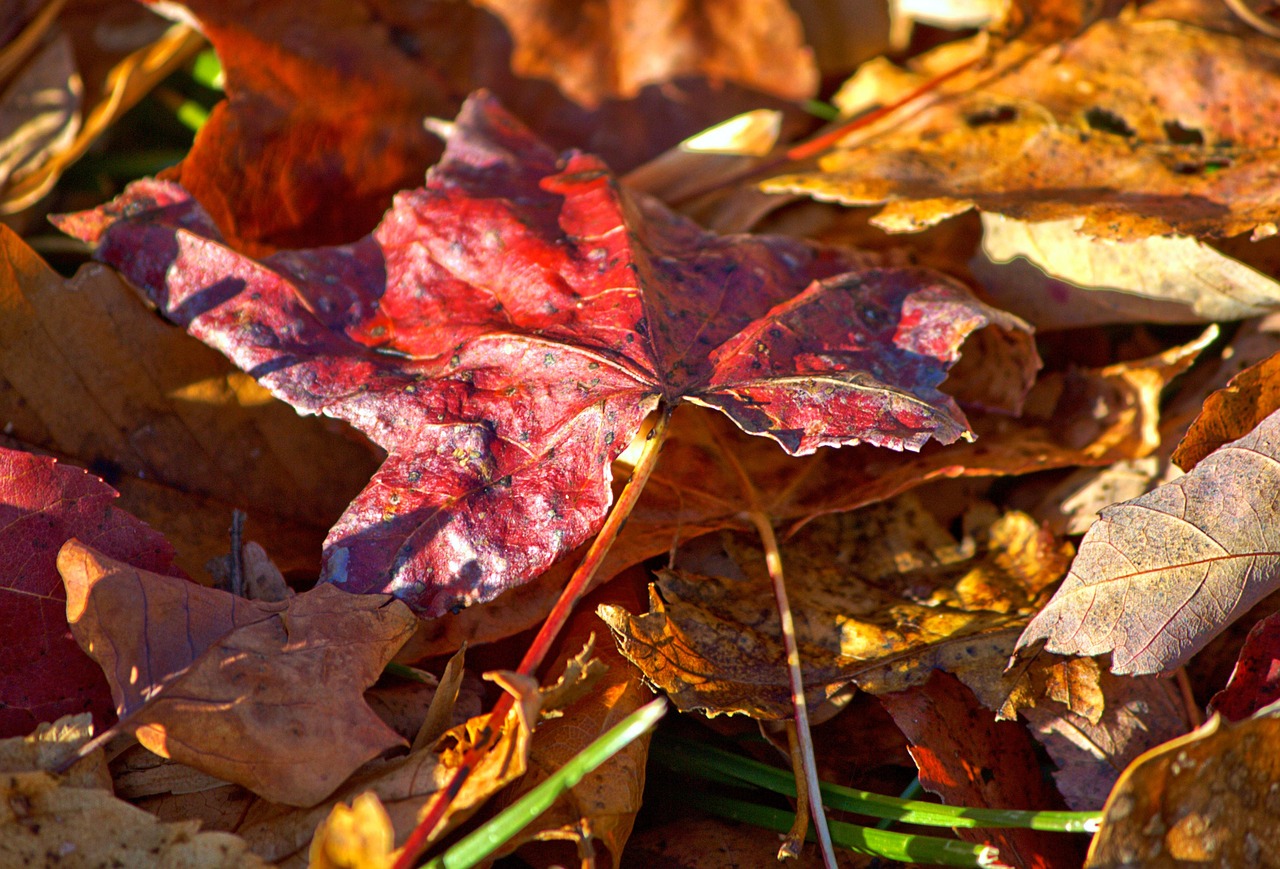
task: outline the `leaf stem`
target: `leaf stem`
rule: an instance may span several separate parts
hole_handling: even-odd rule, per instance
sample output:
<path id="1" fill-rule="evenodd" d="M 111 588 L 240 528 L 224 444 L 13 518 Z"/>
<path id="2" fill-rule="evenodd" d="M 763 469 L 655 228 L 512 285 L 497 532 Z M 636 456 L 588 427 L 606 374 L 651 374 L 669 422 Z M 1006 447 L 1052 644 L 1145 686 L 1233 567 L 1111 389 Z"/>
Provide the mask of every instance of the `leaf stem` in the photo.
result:
<path id="1" fill-rule="evenodd" d="M 673 406 L 664 405 L 660 408 L 658 420 L 649 433 L 632 473 L 592 544 L 527 650 L 516 671 L 523 675 L 534 676 L 578 601 L 587 592 L 591 581 L 635 506 L 656 464 L 667 435 Z M 392 869 L 412 869 L 450 804 L 499 732 L 514 703 L 511 693 L 504 693 L 491 710 L 488 719 L 445 787 L 437 791 L 423 808 L 418 824 L 411 833 Z"/>
<path id="2" fill-rule="evenodd" d="M 779 614 L 792 698 L 795 732 L 801 769 L 797 771 L 805 784 L 808 806 L 826 869 L 836 869 L 836 859 L 824 811 L 809 722 L 794 621 L 785 586 L 782 560 L 772 522 L 761 510 L 754 508 L 759 499 L 753 485 L 744 476 L 744 485 L 750 487 L 747 493 L 753 502 L 753 507 L 747 514 L 761 538 L 767 568 L 773 587 L 777 609 Z"/>

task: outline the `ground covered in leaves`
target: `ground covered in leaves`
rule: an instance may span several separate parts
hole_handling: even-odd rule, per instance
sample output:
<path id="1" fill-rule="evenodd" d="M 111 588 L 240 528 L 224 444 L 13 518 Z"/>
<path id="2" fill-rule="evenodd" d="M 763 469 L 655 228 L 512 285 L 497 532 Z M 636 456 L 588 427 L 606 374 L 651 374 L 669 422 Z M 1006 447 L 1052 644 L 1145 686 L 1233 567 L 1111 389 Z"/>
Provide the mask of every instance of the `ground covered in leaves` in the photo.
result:
<path id="1" fill-rule="evenodd" d="M 825 3 L 821 0 L 343 3 L 185 1 L 153 8 L 127 0 L 0 4 L 0 631 L 0 864 L 407 867 L 416 826 L 431 856 L 503 812 L 657 694 L 679 711 L 579 781 L 500 845 L 508 866 L 769 866 L 786 831 L 804 835 L 806 761 L 828 783 L 961 806 L 1044 812 L 1010 829 L 956 819 L 954 833 L 898 823 L 895 838 L 847 832 L 866 820 L 828 795 L 842 867 L 901 861 L 1020 866 L 1270 865 L 1280 844 L 1280 395 L 1280 32 L 1265 14 L 1215 0 Z M 564 588 L 587 591 L 552 646 L 533 638 Z M 752 759 L 797 772 L 778 796 L 744 782 Z M 799 714 L 788 649 L 798 650 L 806 714 Z M 808 845 L 798 865 L 834 865 Z"/>

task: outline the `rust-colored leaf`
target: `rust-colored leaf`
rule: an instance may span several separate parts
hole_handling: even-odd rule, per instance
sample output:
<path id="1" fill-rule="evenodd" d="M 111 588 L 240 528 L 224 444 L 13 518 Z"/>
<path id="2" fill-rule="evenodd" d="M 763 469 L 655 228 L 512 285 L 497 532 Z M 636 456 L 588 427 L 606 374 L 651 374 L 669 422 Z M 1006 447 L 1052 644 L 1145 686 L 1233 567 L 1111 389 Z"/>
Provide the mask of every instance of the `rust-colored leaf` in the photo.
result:
<path id="1" fill-rule="evenodd" d="M 865 257 L 776 237 L 714 236 L 616 185 L 598 159 L 573 152 L 558 158 L 486 96 L 470 100 L 425 188 L 402 195 L 376 234 L 350 247 L 282 253 L 258 263 L 228 249 L 202 209 L 179 186 L 141 181 L 111 206 L 60 219 L 63 227 L 98 245 L 98 256 L 121 267 L 172 317 L 223 351 L 299 410 L 347 419 L 389 450 L 388 461 L 329 533 L 325 579 L 357 591 L 391 591 L 431 618 L 490 598 L 539 574 L 596 531 L 611 500 L 609 463 L 629 443 L 650 409 L 684 400 L 717 408 L 750 433 L 769 436 L 794 455 L 861 441 L 901 449 L 968 436 L 967 420 L 953 398 L 938 390 L 968 334 L 991 326 L 1017 383 L 1027 384 L 1038 363 L 1024 324 L 980 303 L 955 281 L 922 269 L 867 269 Z"/>
<path id="2" fill-rule="evenodd" d="M 901 692 L 887 693 L 878 698 L 910 741 L 910 752 L 919 767 L 921 784 L 950 805 L 1029 809 L 1061 809 L 1061 798 L 1040 776 L 1033 745 L 1025 730 L 1012 722 L 998 722 L 958 680 L 948 674 L 936 672 L 924 684 Z M 1001 861 L 1021 868 L 1079 866 L 1081 845 L 1076 841 L 1033 830 L 961 829 L 956 832 L 965 841 L 994 844 L 999 849 Z"/>
<path id="3" fill-rule="evenodd" d="M 1280 718 L 1273 709 L 1232 725 L 1216 715 L 1197 730 L 1142 755 L 1127 768 L 1104 807 L 1101 827 L 1094 838 L 1085 865 L 1091 869 L 1126 866 L 1169 867 L 1195 865 L 1227 867 L 1265 865 L 1280 846 L 1280 826 L 1275 821 L 1280 809 Z"/>
<path id="4" fill-rule="evenodd" d="M 1280 614 L 1274 613 L 1255 624 L 1248 635 L 1227 685 L 1213 696 L 1209 708 L 1231 721 L 1239 721 L 1280 700 Z"/>
<path id="5" fill-rule="evenodd" d="M 379 720 L 360 697 L 413 630 L 415 619 L 402 603 L 385 597 L 349 595 L 327 585 L 280 603 L 253 601 L 136 569 L 108 558 L 73 540 L 59 554 L 58 566 L 67 589 L 67 615 L 77 640 L 106 672 L 123 725 L 152 751 L 239 784 L 277 801 L 297 805 L 313 805 L 336 789 L 359 765 L 404 741 Z"/>
<path id="6" fill-rule="evenodd" d="M 1209 455 L 1190 473 L 1139 498 L 1106 509 L 1086 535 L 1066 580 L 1047 606 L 1031 621 L 1019 642 L 1019 650 L 1045 639 L 1049 650 L 1061 654 L 1112 655 L 1112 671 L 1119 674 L 1163 672 L 1179 665 L 1275 588 L 1280 567 L 1280 546 L 1273 540 L 1280 480 L 1280 413 L 1269 416 L 1249 434 Z"/>
<path id="7" fill-rule="evenodd" d="M 1232 378 L 1224 388 L 1210 395 L 1205 401 L 1202 409 L 1173 453 L 1172 461 L 1184 470 L 1189 471 L 1207 456 L 1227 443 L 1242 437 L 1280 408 L 1280 354 L 1276 354 L 1249 367 Z"/>

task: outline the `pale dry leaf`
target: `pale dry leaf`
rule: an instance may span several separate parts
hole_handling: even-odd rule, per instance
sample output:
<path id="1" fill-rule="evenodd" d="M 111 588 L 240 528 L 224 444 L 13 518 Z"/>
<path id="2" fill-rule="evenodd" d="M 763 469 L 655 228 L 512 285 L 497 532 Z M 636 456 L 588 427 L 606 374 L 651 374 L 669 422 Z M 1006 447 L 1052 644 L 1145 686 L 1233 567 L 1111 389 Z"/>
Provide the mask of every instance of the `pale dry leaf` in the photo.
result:
<path id="1" fill-rule="evenodd" d="M 0 864 L 11 866 L 56 866 L 83 869 L 107 866 L 126 866 L 141 869 L 168 869 L 179 865 L 204 869 L 266 869 L 268 864 L 251 852 L 243 840 L 223 832 L 200 833 L 198 821 L 162 823 L 157 818 L 112 796 L 106 789 L 68 787 L 46 772 L 0 774 Z"/>
<path id="2" fill-rule="evenodd" d="M 1018 644 L 1020 651 L 1044 639 L 1048 650 L 1059 654 L 1112 655 L 1112 671 L 1118 674 L 1164 672 L 1180 665 L 1274 588 L 1280 575 L 1280 541 L 1275 539 L 1280 498 L 1280 413 L 1268 417 L 1248 435 L 1215 451 L 1188 474 L 1137 499 L 1107 508 L 1085 537 L 1068 576 L 1049 604 L 1031 621 Z"/>
<path id="3" fill-rule="evenodd" d="M 982 250 L 996 264 L 1025 259 L 1052 278 L 1085 290 L 1129 294 L 1160 303 L 1172 303 L 1185 312 L 1179 322 L 1236 320 L 1261 315 L 1280 306 L 1280 282 L 1191 236 L 1174 234 L 1124 241 L 1093 237 L 1081 232 L 1083 217 L 1030 223 L 993 213 L 984 213 Z M 1161 304 L 1153 311 L 1163 320 L 1170 315 L 1168 304 Z M 1135 319 L 1146 320 L 1141 306 L 1134 307 Z"/>

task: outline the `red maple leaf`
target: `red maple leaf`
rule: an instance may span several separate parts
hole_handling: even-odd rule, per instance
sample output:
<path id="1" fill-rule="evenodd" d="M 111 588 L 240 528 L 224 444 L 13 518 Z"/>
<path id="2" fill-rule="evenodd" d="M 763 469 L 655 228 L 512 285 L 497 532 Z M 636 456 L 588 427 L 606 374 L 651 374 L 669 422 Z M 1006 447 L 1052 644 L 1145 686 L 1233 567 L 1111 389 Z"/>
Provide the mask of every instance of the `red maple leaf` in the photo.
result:
<path id="1" fill-rule="evenodd" d="M 157 531 L 110 503 L 119 495 L 103 481 L 78 468 L 59 464 L 52 458 L 0 448 L 0 561 L 6 568 L 0 575 L 0 630 L 9 652 L 0 658 L 0 738 L 28 734 L 39 722 L 52 721 L 62 715 L 92 711 L 98 732 L 116 719 L 110 689 L 101 668 L 78 647 L 67 624 L 65 590 L 56 565 L 58 550 L 69 537 L 78 537 L 115 558 L 154 572 L 175 575 L 172 547 Z"/>
<path id="2" fill-rule="evenodd" d="M 98 245 L 97 255 L 143 289 L 168 316 L 225 353 L 297 409 L 346 419 L 388 450 L 388 459 L 327 538 L 325 578 L 353 591 L 390 591 L 429 617 L 487 599 L 541 572 L 597 530 L 611 500 L 610 465 L 656 406 L 685 400 L 718 408 L 748 432 L 772 437 L 793 455 L 860 441 L 901 449 L 968 436 L 967 420 L 955 402 L 937 389 L 967 334 L 990 324 L 1006 330 L 1027 382 L 1038 363 L 1025 323 L 978 302 L 960 284 L 927 270 L 876 268 L 869 257 L 772 236 L 717 236 L 620 187 L 599 159 L 573 151 L 559 157 L 486 96 L 469 99 L 425 188 L 400 194 L 374 235 L 348 246 L 281 252 L 256 262 L 228 248 L 201 207 L 179 185 L 139 181 L 107 207 L 58 219 L 63 230 Z"/>

